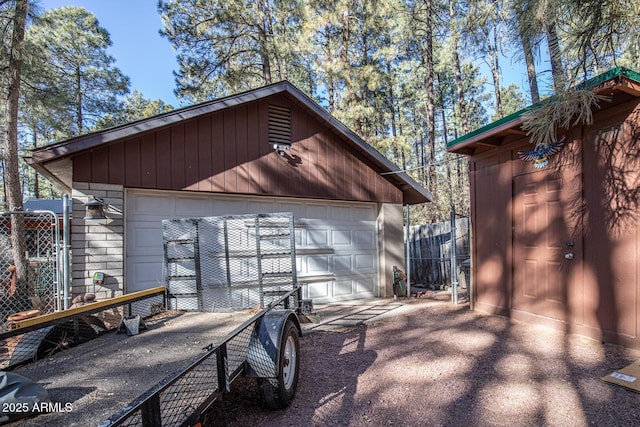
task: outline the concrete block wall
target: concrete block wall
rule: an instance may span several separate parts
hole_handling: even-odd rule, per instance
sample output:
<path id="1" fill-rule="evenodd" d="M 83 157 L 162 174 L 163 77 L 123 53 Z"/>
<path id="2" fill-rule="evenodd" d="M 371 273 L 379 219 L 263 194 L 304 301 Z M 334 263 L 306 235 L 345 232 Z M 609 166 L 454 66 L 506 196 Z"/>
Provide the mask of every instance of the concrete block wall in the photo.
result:
<path id="1" fill-rule="evenodd" d="M 71 288 L 72 297 L 86 293 L 95 293 L 98 299 L 104 299 L 122 295 L 124 287 L 124 220 L 123 216 L 124 202 L 124 187 L 119 185 L 74 182 L 72 191 L 73 207 L 71 234 L 72 263 Z M 86 210 L 84 204 L 93 197 L 101 200 L 107 205 L 105 209 L 107 218 L 103 220 L 85 220 Z M 93 284 L 93 274 L 101 271 L 105 276 L 105 282 L 100 286 Z"/>

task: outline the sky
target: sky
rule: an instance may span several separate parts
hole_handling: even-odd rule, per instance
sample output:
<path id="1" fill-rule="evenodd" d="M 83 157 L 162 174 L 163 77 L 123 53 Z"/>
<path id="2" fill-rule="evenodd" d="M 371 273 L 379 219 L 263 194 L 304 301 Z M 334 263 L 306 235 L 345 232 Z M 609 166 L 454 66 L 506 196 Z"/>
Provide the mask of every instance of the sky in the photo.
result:
<path id="1" fill-rule="evenodd" d="M 175 53 L 167 39 L 160 36 L 161 22 L 156 0 L 42 0 L 38 3 L 43 11 L 64 6 L 81 6 L 96 16 L 100 25 L 110 33 L 112 44 L 107 50 L 116 61 L 115 65 L 131 80 L 131 90 L 137 90 L 146 98 L 152 100 L 159 99 L 176 107 L 181 107 L 174 94 L 175 82 L 173 73 L 178 67 Z"/>

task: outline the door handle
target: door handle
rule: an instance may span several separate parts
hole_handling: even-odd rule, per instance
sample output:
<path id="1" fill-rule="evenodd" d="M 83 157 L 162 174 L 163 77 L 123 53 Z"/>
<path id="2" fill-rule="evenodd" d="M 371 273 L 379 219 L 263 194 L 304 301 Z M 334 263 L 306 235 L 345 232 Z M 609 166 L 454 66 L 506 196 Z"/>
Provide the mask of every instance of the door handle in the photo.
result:
<path id="1" fill-rule="evenodd" d="M 568 260 L 572 260 L 574 258 L 574 254 L 570 252 L 566 253 L 564 257 Z"/>

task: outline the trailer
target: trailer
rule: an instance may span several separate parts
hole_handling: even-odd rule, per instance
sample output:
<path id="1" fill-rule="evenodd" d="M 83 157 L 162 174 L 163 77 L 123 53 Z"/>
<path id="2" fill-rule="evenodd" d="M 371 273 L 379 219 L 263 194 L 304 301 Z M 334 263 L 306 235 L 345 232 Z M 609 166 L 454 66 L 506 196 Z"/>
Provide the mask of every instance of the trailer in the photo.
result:
<path id="1" fill-rule="evenodd" d="M 299 340 L 300 336 L 301 290 L 296 278 L 295 239 L 292 213 L 280 213 L 164 220 L 164 286 L 108 300 L 89 303 L 70 310 L 16 322 L 0 339 L 5 347 L 0 359 L 5 368 L 46 386 L 51 399 L 48 412 L 19 421 L 20 425 L 68 425 L 132 426 L 197 425 L 208 408 L 224 393 L 230 391 L 232 381 L 242 375 L 256 378 L 263 401 L 270 408 L 283 408 L 290 404 L 296 393 L 300 364 Z"/>

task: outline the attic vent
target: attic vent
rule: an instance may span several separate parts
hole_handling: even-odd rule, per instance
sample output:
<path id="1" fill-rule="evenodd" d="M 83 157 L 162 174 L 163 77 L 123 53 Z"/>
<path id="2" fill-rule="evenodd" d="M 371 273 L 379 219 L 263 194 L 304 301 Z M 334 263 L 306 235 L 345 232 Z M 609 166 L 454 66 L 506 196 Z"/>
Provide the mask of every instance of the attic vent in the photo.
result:
<path id="1" fill-rule="evenodd" d="M 284 155 L 284 151 L 290 148 L 291 144 L 291 114 L 289 108 L 272 105 L 269 105 L 269 142 L 280 155 Z"/>

